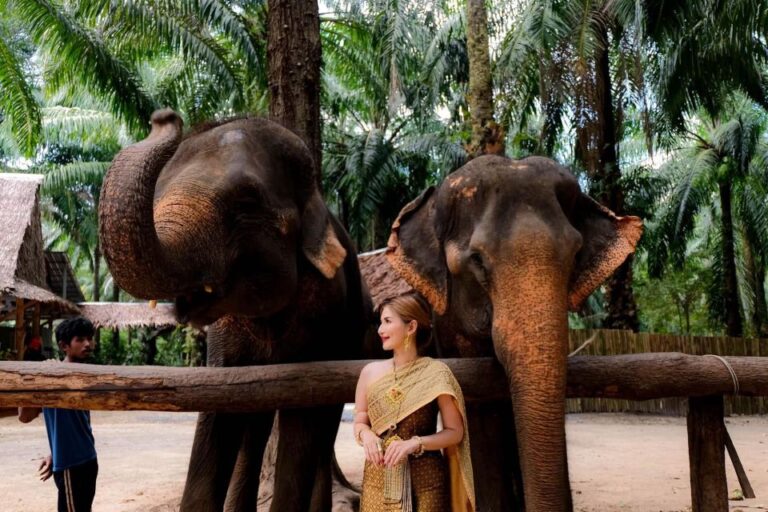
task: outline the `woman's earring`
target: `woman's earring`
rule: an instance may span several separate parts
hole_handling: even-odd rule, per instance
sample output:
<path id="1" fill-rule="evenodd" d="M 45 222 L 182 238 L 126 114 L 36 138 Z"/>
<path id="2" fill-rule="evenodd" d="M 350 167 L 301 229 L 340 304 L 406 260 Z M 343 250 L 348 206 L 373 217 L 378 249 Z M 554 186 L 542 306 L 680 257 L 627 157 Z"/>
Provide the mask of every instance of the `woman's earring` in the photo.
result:
<path id="1" fill-rule="evenodd" d="M 412 335 L 408 334 L 405 339 L 404 345 L 404 349 L 407 350 L 410 348 L 411 340 L 411 336 Z"/>

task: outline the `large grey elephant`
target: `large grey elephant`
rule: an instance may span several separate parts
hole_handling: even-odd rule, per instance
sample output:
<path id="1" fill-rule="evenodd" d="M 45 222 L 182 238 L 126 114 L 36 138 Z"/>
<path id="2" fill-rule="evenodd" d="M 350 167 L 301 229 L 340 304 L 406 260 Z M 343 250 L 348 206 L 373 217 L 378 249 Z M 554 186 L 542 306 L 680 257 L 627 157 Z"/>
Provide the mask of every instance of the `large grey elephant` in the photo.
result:
<path id="1" fill-rule="evenodd" d="M 356 359 L 363 358 L 363 335 L 370 318 L 371 303 L 360 277 L 355 250 L 343 228 L 328 211 L 316 187 L 311 154 L 299 137 L 272 121 L 249 118 L 209 125 L 182 139 L 182 121 L 172 110 L 154 112 L 148 138 L 119 152 L 104 181 L 99 208 L 101 246 L 117 285 L 136 297 L 148 299 L 174 299 L 179 320 L 209 326 L 207 362 L 211 367 L 322 360 Z M 194 512 L 223 510 L 254 511 L 264 450 L 275 413 L 257 414 L 203 413 L 198 422 L 181 509 Z M 326 511 L 331 509 L 331 459 L 342 406 L 280 412 L 280 430 L 272 511 Z"/>
<path id="2" fill-rule="evenodd" d="M 400 274 L 432 303 L 442 356 L 474 356 L 494 353 L 505 369 L 509 382 L 517 435 L 526 509 L 535 512 L 558 512 L 572 509 L 567 463 L 564 420 L 565 416 L 566 362 L 568 346 L 567 310 L 574 309 L 632 253 L 643 229 L 638 217 L 618 217 L 581 192 L 577 180 L 564 168 L 546 158 L 532 157 L 516 161 L 494 155 L 476 158 L 449 176 L 437 189 L 431 188 L 403 208 L 392 228 L 387 257 Z M 501 450 L 506 443 L 504 439 L 496 440 Z"/>

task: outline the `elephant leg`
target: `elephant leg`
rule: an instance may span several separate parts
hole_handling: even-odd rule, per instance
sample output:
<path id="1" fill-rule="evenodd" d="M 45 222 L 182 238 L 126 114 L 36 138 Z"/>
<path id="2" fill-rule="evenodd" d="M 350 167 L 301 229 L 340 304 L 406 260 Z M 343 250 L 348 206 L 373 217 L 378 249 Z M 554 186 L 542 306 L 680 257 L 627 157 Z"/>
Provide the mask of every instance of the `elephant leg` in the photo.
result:
<path id="1" fill-rule="evenodd" d="M 185 487 L 180 508 L 181 512 L 220 512 L 223 508 L 230 480 L 241 445 L 245 424 L 242 414 L 201 413 L 198 419 Z"/>
<path id="2" fill-rule="evenodd" d="M 525 511 L 522 481 L 522 475 L 519 463 L 518 449 L 511 401 L 467 404 L 468 424 L 478 510 L 520 512 Z"/>
<path id="3" fill-rule="evenodd" d="M 235 467 L 230 482 L 224 507 L 225 511 L 237 512 L 244 511 L 255 511 L 258 497 L 261 469 L 265 448 L 270 435 L 275 414 L 274 412 L 244 415 L 245 428 Z"/>
<path id="4" fill-rule="evenodd" d="M 331 510 L 331 498 L 332 488 L 331 469 L 333 450 L 342 411 L 343 404 L 299 410 L 281 410 L 279 416 L 279 435 L 274 496 L 271 508 L 272 512 L 326 512 Z"/>

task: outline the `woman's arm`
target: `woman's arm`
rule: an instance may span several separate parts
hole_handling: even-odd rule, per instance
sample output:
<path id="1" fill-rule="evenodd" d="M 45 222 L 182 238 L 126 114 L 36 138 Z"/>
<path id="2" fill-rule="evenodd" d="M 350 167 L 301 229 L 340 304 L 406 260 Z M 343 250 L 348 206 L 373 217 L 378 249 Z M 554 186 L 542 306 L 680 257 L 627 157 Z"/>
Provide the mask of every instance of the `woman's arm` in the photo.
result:
<path id="1" fill-rule="evenodd" d="M 423 451 L 432 450 L 438 450 L 459 444 L 464 437 L 464 423 L 460 412 L 452 396 L 445 394 L 438 396 L 438 404 L 442 418 L 443 429 L 435 434 L 421 437 L 417 436 L 407 440 L 390 443 L 384 458 L 384 464 L 392 468 L 409 455 L 418 452 L 423 445 Z"/>
<path id="2" fill-rule="evenodd" d="M 371 364 L 364 367 L 358 380 L 355 396 L 355 413 L 353 427 L 353 435 L 356 441 L 364 448 L 366 459 L 375 464 L 379 465 L 383 464 L 382 441 L 371 429 L 367 411 L 367 387 L 370 375 Z"/>

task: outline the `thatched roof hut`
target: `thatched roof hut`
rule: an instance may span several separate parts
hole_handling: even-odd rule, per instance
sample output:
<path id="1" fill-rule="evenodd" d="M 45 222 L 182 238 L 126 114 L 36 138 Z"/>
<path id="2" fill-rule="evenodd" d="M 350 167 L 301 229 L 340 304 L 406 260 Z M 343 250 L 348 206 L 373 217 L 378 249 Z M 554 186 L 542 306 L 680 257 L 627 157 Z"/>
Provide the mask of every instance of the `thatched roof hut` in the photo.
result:
<path id="1" fill-rule="evenodd" d="M 158 304 L 153 310 L 147 303 L 86 302 L 79 304 L 82 315 L 91 320 L 97 328 L 120 329 L 130 327 L 163 327 L 176 326 L 178 323 L 174 317 L 173 304 L 165 303 Z"/>
<path id="2" fill-rule="evenodd" d="M 76 277 L 66 253 L 54 251 L 46 251 L 44 254 L 48 288 L 61 297 L 73 303 L 80 303 L 85 301 L 84 297 Z"/>
<path id="3" fill-rule="evenodd" d="M 46 305 L 45 309 L 53 314 L 77 314 L 78 310 L 76 306 L 51 292 L 47 287 L 39 203 L 39 186 L 43 178 L 37 175 L 0 173 L 0 295 L 7 299 L 9 297 L 34 301 Z"/>
<path id="4" fill-rule="evenodd" d="M 41 318 L 50 320 L 80 313 L 77 306 L 51 292 L 46 283 L 46 268 L 43 247 L 39 202 L 39 187 L 43 178 L 37 175 L 0 173 L 0 321 L 15 320 L 15 340 L 14 347 L 17 357 L 21 358 L 23 354 L 27 320 L 31 320 L 32 334 L 39 335 Z"/>
<path id="5" fill-rule="evenodd" d="M 374 251 L 358 254 L 358 260 L 362 276 L 367 285 L 373 299 L 374 307 L 376 307 L 384 300 L 388 298 L 412 291 L 412 287 L 395 271 L 386 258 L 386 249 L 380 249 Z"/>

